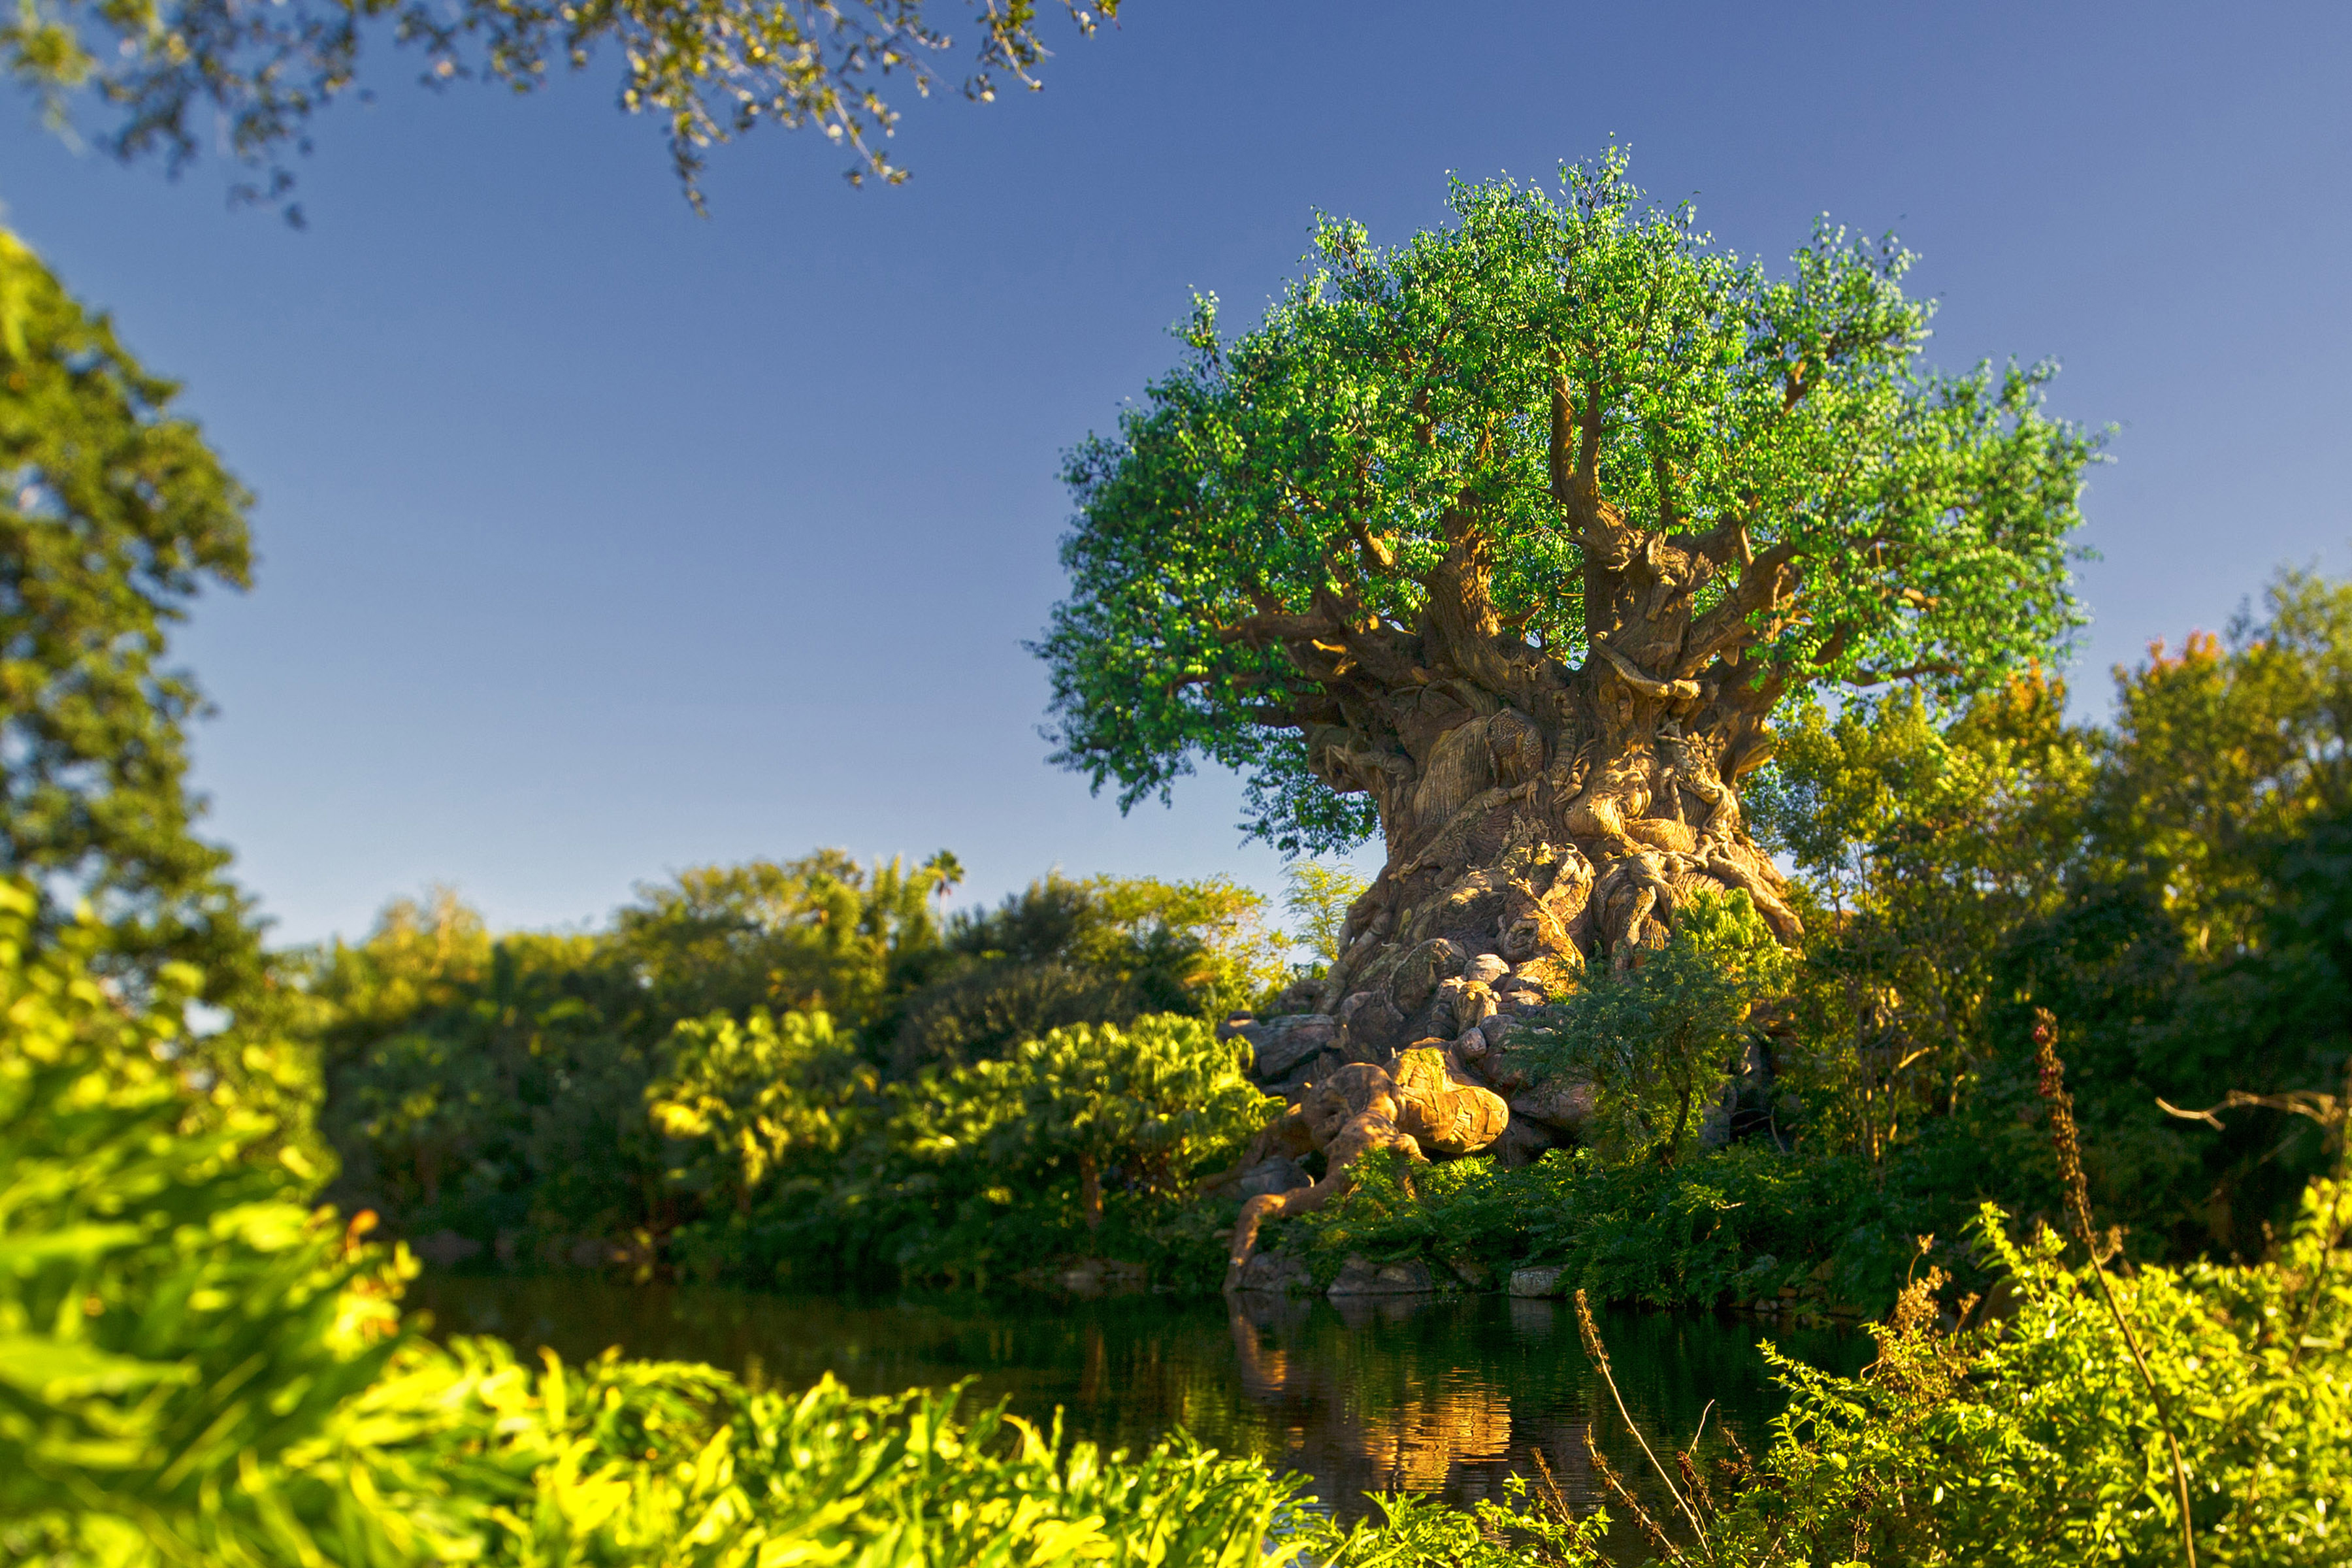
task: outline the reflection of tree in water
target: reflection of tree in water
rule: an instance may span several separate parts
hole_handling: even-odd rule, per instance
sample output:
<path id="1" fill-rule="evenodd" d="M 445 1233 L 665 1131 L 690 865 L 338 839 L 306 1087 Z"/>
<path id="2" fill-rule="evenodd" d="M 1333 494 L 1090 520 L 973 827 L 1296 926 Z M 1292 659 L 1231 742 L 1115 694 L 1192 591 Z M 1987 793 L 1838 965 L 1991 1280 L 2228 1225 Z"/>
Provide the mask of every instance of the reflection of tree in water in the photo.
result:
<path id="1" fill-rule="evenodd" d="M 1539 1450 L 1579 1511 L 1599 1503 L 1585 1447 L 1587 1424 L 1619 1471 L 1638 1485 L 1656 1486 L 1581 1351 L 1571 1314 L 1559 1302 L 1515 1300 L 1359 1299 L 1335 1303 L 1248 1296 L 1228 1303 L 1148 1297 L 1095 1301 L 974 1298 L 795 1298 L 691 1286 L 630 1287 L 592 1279 L 425 1278 L 411 1298 L 436 1313 L 441 1331 L 490 1332 L 579 1359 L 617 1343 L 630 1355 L 708 1361 L 781 1388 L 803 1387 L 828 1371 L 862 1394 L 973 1378 L 976 1400 L 1009 1399 L 1015 1413 L 1044 1423 L 1062 1409 L 1068 1436 L 1110 1447 L 1143 1447 L 1180 1425 L 1212 1447 L 1264 1457 L 1309 1476 L 1314 1492 L 1345 1517 L 1362 1512 L 1367 1490 L 1435 1492 L 1459 1503 L 1493 1495 Z M 1601 1317 L 1626 1405 L 1654 1438 L 1686 1439 L 1705 1409 L 1754 1447 L 1781 1405 L 1756 1348 L 1760 1330 L 1708 1317 L 1623 1311 Z M 1858 1366 L 1865 1347 L 1853 1336 L 1798 1332 L 1771 1335 L 1791 1352 L 1845 1372 Z"/>
<path id="2" fill-rule="evenodd" d="M 1601 1503 L 1585 1444 L 1589 1426 L 1601 1448 L 1662 1515 L 1667 1503 L 1580 1349 L 1567 1309 L 1550 1300 L 1349 1300 L 1331 1305 L 1241 1296 L 1231 1302 L 1229 1321 L 1241 1387 L 1248 1398 L 1279 1415 L 1280 1441 L 1259 1451 L 1312 1478 L 1314 1491 L 1345 1516 L 1364 1509 L 1363 1493 L 1389 1489 L 1438 1494 L 1458 1503 L 1500 1495 L 1509 1475 L 1531 1473 L 1538 1451 L 1579 1512 Z M 1602 1320 L 1629 1409 L 1653 1434 L 1685 1438 L 1711 1403 L 1710 1430 L 1720 1421 L 1754 1447 L 1780 1407 L 1748 1327 L 1705 1319 L 1622 1312 Z M 1789 1347 L 1850 1367 L 1853 1350 L 1832 1336 L 1812 1336 L 1814 1342 Z"/>

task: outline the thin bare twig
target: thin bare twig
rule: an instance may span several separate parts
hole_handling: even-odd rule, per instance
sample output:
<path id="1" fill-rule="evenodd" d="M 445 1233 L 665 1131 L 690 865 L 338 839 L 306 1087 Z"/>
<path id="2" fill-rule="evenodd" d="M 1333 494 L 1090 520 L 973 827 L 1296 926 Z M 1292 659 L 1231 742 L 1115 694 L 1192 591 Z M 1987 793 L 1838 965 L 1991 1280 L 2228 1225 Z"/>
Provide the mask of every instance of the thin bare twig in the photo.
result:
<path id="1" fill-rule="evenodd" d="M 1578 1320 L 1586 1352 L 1598 1367 L 1626 1425 L 1693 1530 L 1703 1552 L 1710 1550 L 1706 1531 L 1696 1511 L 1661 1463 L 1628 1412 L 1613 1379 L 1610 1361 L 1591 1312 L 1586 1293 L 1580 1287 L 1574 1295 Z"/>

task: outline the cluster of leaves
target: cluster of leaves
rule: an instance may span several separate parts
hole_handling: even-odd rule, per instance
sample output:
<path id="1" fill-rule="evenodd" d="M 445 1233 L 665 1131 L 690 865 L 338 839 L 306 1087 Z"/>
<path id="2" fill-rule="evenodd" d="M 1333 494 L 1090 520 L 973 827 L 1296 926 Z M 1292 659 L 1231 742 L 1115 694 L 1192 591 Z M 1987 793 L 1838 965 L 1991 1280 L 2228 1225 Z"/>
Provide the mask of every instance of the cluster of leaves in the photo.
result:
<path id="1" fill-rule="evenodd" d="M 744 1079 L 738 1098 L 755 1097 L 769 1109 L 764 1127 L 803 1130 L 754 1198 L 680 1231 L 675 1250 L 688 1268 L 753 1276 L 866 1274 L 982 1283 L 1075 1254 L 1107 1256 L 1206 1279 L 1213 1245 L 1200 1216 L 1188 1215 L 1190 1183 L 1230 1161 L 1265 1123 L 1275 1105 L 1247 1080 L 1245 1044 L 1217 1040 L 1206 1021 L 1152 1014 L 1129 1026 L 1080 1025 L 1054 1029 L 1000 1058 L 875 1087 L 847 1053 L 810 1051 L 784 1083 Z M 739 1156 L 723 1139 L 693 1143 L 697 1156 L 741 1175 L 766 1150 Z"/>
<path id="2" fill-rule="evenodd" d="M 663 1068 L 645 1092 L 654 1127 L 683 1150 L 683 1161 L 667 1173 L 705 1204 L 746 1215 L 774 1173 L 837 1157 L 858 1127 L 858 1109 L 876 1096 L 878 1080 L 845 1040 L 836 1037 L 828 1015 L 755 1010 L 740 1023 L 724 1013 L 679 1023 L 667 1047 Z"/>
<path id="3" fill-rule="evenodd" d="M 1588 1143 L 1612 1160 L 1653 1159 L 1670 1165 L 1693 1148 L 1751 1037 L 1749 1019 L 1759 1005 L 1781 995 L 1790 976 L 1790 960 L 1744 891 L 1696 895 L 1678 908 L 1668 943 L 1636 967 L 1595 973 L 1570 994 L 1522 1026 L 1526 1044 L 1512 1046 L 1546 1077 L 1589 1082 L 1597 1097 Z"/>
<path id="4" fill-rule="evenodd" d="M 1339 956 L 1346 919 L 1354 902 L 1368 889 L 1369 882 L 1349 867 L 1300 858 L 1286 868 L 1285 906 L 1298 928 L 1292 935 L 1296 944 L 1305 948 L 1310 955 L 1303 977 L 1318 978 Z"/>
<path id="5" fill-rule="evenodd" d="M 171 1061 L 183 1038 L 169 995 L 151 1008 L 127 1008 L 91 969 L 105 938 L 89 923 L 40 932 L 35 899 L 21 881 L 0 882 L 0 1508 L 13 1556 L 70 1550 L 73 1560 L 257 1562 L 290 1537 L 354 1531 L 338 1499 L 287 1473 L 301 1451 L 331 1469 L 341 1457 L 316 1451 L 323 1423 L 383 1371 L 393 1320 L 381 1268 L 344 1255 L 342 1233 L 292 1199 L 310 1174 L 269 1148 L 271 1126 L 241 1108 L 194 1100 Z"/>
<path id="6" fill-rule="evenodd" d="M 1250 1006 L 1282 982 L 1282 936 L 1266 929 L 1263 899 L 1223 878 L 1181 883 L 1106 877 L 1076 881 L 1054 872 L 992 909 L 958 913 L 949 923 L 941 949 L 928 963 L 925 981 L 898 1004 L 891 1059 L 898 1073 L 961 1066 L 1002 1054 L 1055 1027 L 1084 1023 L 1128 1023 L 1147 1013 L 1179 1012 L 1213 1018 Z"/>
<path id="7" fill-rule="evenodd" d="M 2092 737 L 2063 723 L 2064 689 L 2037 670 L 2011 681 L 1945 725 L 1914 691 L 1847 704 L 1834 718 L 1811 706 L 1782 729 L 1778 768 L 1756 811 L 1803 872 L 1815 919 L 1788 1042 L 1776 1065 L 1785 1091 L 1777 1111 L 1809 1140 L 1884 1162 L 1923 1121 L 1951 1108 L 1958 1089 L 1981 1064 L 2001 946 L 2011 931 L 2057 906 L 2068 845 L 2080 828 L 2075 803 L 2095 772 Z"/>
<path id="8" fill-rule="evenodd" d="M 926 0 L 599 0 L 584 5 L 538 0 L 477 0 L 456 7 L 404 0 L 283 5 L 257 14 L 226 0 L 31 0 L 0 22 L 0 43 L 16 82 L 40 100 L 58 130 L 71 126 L 78 97 L 93 100 L 114 121 L 97 133 L 100 145 L 124 162 L 161 154 L 175 171 L 194 159 L 213 132 L 241 164 L 268 173 L 266 184 L 238 187 L 247 199 L 282 199 L 293 183 L 283 159 L 308 149 L 310 118 L 357 85 L 362 47 L 371 35 L 419 48 L 426 82 L 478 78 L 524 93 L 544 86 L 551 64 L 584 69 L 601 45 L 625 58 L 621 107 L 661 119 L 679 180 L 698 207 L 698 179 L 707 151 L 769 121 L 788 129 L 812 125 L 855 154 L 849 179 L 905 180 L 884 149 L 898 115 L 881 97 L 883 79 L 896 72 L 921 97 L 940 84 L 932 61 L 953 42 Z M 1001 81 L 1038 88 L 1034 71 L 1048 52 L 1035 28 L 1036 7 L 1024 0 L 978 0 L 976 68 L 961 85 L 967 99 L 992 100 Z M 1067 13 L 1083 36 L 1117 13 L 1119 0 L 1068 1 Z"/>
<path id="9" fill-rule="evenodd" d="M 1329 1277 L 1350 1254 L 1382 1262 L 1418 1258 L 1472 1285 L 1492 1285 L 1518 1267 L 1557 1268 L 1559 1289 L 1583 1289 L 1598 1300 L 1663 1307 L 1784 1306 L 1803 1314 L 1874 1315 L 1891 1305 L 1918 1255 L 1914 1238 L 1922 1233 L 1955 1235 L 1966 1210 L 1937 1192 L 1875 1182 L 1867 1163 L 1849 1156 L 1794 1159 L 1759 1140 L 1696 1152 L 1675 1164 L 1609 1161 L 1591 1150 L 1553 1152 L 1534 1163 L 1510 1170 L 1485 1156 L 1409 1169 L 1389 1159 L 1369 1158 L 1351 1192 L 1293 1226 L 1287 1244 L 1302 1251 L 1318 1277 Z M 1944 1246 L 1937 1256 L 1957 1269 L 1970 1267 L 1965 1251 Z"/>
<path id="10" fill-rule="evenodd" d="M 2203 636 L 2117 676 L 2116 714 L 2106 726 L 2066 725 L 2062 688 L 2040 676 L 2016 680 L 1942 722 L 1906 695 L 1806 714 L 1783 733 L 1777 795 L 1757 814 L 1802 869 L 1815 906 L 1791 1023 L 1773 1042 L 1784 1095 L 1772 1120 L 1804 1152 L 1853 1152 L 1907 1181 L 2028 1210 L 2054 1213 L 2055 1173 L 2042 1135 L 2028 1037 L 2033 1005 L 2054 1012 L 2081 1103 L 2095 1199 L 2145 1254 L 2258 1256 L 2325 1161 L 2318 1133 L 2292 1116 L 2248 1116 L 2219 1128 L 2168 1117 L 2161 1102 L 2200 1107 L 2236 1089 L 2275 1094 L 2333 1089 L 2352 1056 L 2352 585 L 2289 572 L 2221 637 Z"/>
<path id="11" fill-rule="evenodd" d="M 603 932 L 495 935 L 449 894 L 394 903 L 368 941 L 289 956 L 286 1015 L 320 1047 L 327 1090 L 321 1123 L 341 1163 L 333 1196 L 382 1213 L 403 1236 L 452 1232 L 471 1248 L 513 1259 L 623 1257 L 647 1265 L 667 1251 L 704 1271 L 771 1277 L 780 1265 L 938 1268 L 953 1250 L 937 1238 L 961 1226 L 983 1271 L 1010 1238 L 1028 1258 L 1049 1238 L 1087 1237 L 1105 1210 L 1078 1197 L 1076 1163 L 1089 1160 L 1123 1246 L 1135 1211 L 1171 1206 L 1178 1181 L 1224 1145 L 1241 1080 L 1235 1051 L 1191 1021 L 1222 1016 L 1284 978 L 1255 895 L 1228 883 L 1047 878 L 995 908 L 940 919 L 936 896 L 961 875 L 952 857 L 865 867 L 829 850 L 796 861 L 696 869 L 648 889 Z M 1010 1162 L 992 1175 L 970 1153 L 942 1154 L 928 1117 Z M 1021 1225 L 979 1194 L 1019 1190 Z"/>
<path id="12" fill-rule="evenodd" d="M 165 961 L 200 964 L 212 1003 L 252 988 L 261 954 L 244 897 L 224 877 L 228 853 L 194 837 L 202 804 L 186 790 L 187 722 L 205 704 L 191 677 L 168 664 L 168 633 L 205 588 L 245 588 L 250 567 L 246 492 L 211 453 L 194 425 L 170 413 L 178 387 L 144 371 L 118 343 L 110 321 L 85 310 L 20 240 L 0 229 L 0 875 L 24 878 L 44 891 L 43 924 L 55 927 L 87 900 L 110 930 L 110 971 L 131 984 Z"/>
<path id="13" fill-rule="evenodd" d="M 2339 1181 L 2322 1179 L 2305 1192 L 2294 1228 L 2273 1263 L 2250 1268 L 2205 1263 L 2106 1279 L 2117 1304 L 2111 1311 L 2090 1266 L 2067 1267 L 2062 1242 L 2045 1227 L 2020 1244 L 1990 1205 L 1976 1226 L 2007 1305 L 1990 1325 L 1951 1332 L 1939 1324 L 1933 1272 L 1912 1285 L 1877 1337 L 1880 1357 L 1859 1379 L 1834 1378 L 1783 1357 L 1774 1358 L 1792 1400 L 1765 1456 L 1724 1467 L 1738 1494 L 1715 1519 L 1704 1550 L 1675 1554 L 1682 1562 L 1748 1564 L 1845 1562 L 2067 1563 L 2179 1561 L 2182 1533 L 2167 1434 L 2179 1441 L 2200 1562 L 2316 1565 L 2341 1560 L 2344 1510 L 2352 1503 L 2352 1273 L 2342 1257 L 2347 1195 Z"/>

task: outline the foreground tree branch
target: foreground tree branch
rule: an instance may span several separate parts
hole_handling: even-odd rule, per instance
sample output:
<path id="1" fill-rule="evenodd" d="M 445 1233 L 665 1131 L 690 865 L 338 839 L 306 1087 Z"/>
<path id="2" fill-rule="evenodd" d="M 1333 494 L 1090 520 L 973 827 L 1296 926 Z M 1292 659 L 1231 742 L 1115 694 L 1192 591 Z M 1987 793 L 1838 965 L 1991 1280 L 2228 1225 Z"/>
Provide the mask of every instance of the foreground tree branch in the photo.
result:
<path id="1" fill-rule="evenodd" d="M 943 86 L 935 61 L 954 46 L 942 0 L 278 0 L 255 6 L 227 0 L 23 0 L 0 25 L 16 82 L 39 100 L 54 128 L 79 128 L 123 162 L 160 154 L 175 172 L 216 141 L 256 178 L 236 188 L 244 199 L 284 203 L 293 184 L 289 154 L 308 151 L 311 117 L 359 85 L 366 45 L 418 47 L 426 85 L 473 78 L 527 92 L 545 84 L 552 64 L 584 69 L 601 46 L 623 58 L 622 107 L 661 120 L 682 190 L 701 211 L 700 174 L 709 150 L 761 124 L 815 128 L 851 154 L 849 182 L 906 180 L 886 148 L 899 115 L 882 96 L 891 79 L 919 98 Z M 973 70 L 959 86 L 965 98 L 992 101 L 1002 85 L 1038 89 L 1036 70 L 1047 54 L 1031 0 L 972 0 Z M 1117 15 L 1120 0 L 1065 0 L 1065 9 L 1082 37 Z M 100 122 L 74 127 L 76 105 L 95 101 Z"/>

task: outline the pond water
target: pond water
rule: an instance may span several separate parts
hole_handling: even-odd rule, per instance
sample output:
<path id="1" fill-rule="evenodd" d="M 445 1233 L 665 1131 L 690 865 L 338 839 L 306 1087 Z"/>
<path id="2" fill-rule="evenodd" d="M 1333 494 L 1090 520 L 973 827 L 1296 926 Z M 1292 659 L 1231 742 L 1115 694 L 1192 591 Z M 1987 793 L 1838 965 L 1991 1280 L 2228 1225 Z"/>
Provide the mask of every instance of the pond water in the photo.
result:
<path id="1" fill-rule="evenodd" d="M 827 1372 L 861 1394 L 972 1379 L 976 1394 L 1043 1424 L 1061 1409 L 1068 1435 L 1110 1447 L 1142 1447 L 1180 1425 L 1205 1443 L 1304 1474 L 1313 1493 L 1346 1519 L 1363 1513 L 1370 1490 L 1435 1492 L 1458 1504 L 1497 1494 L 1507 1475 L 1531 1472 L 1538 1451 L 1580 1513 L 1601 1501 L 1584 1444 L 1587 1428 L 1621 1474 L 1646 1486 L 1654 1512 L 1663 1494 L 1580 1345 L 1570 1303 L 1494 1297 L 1294 1301 L 1256 1296 L 1219 1302 L 1150 1296 L 1091 1300 L 962 1296 L 804 1297 L 678 1285 L 632 1286 L 587 1277 L 511 1278 L 429 1274 L 413 1284 L 409 1303 L 431 1313 L 434 1333 L 487 1333 L 580 1360 L 615 1344 L 630 1356 L 704 1361 L 778 1387 L 805 1386 Z M 1783 1403 L 1759 1348 L 1765 1338 L 1813 1364 L 1850 1373 L 1869 1356 L 1869 1341 L 1851 1331 L 1780 1329 L 1706 1315 L 1612 1311 L 1597 1318 L 1625 1405 L 1651 1439 L 1686 1440 L 1704 1416 L 1758 1449 Z M 1630 1529 L 1617 1529 L 1612 1543 L 1633 1544 Z"/>

